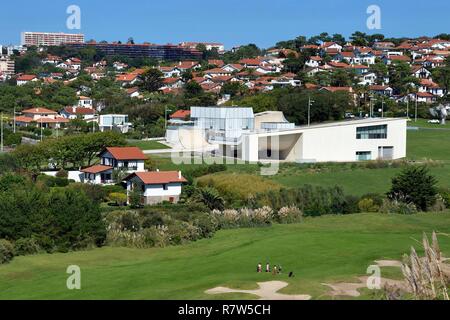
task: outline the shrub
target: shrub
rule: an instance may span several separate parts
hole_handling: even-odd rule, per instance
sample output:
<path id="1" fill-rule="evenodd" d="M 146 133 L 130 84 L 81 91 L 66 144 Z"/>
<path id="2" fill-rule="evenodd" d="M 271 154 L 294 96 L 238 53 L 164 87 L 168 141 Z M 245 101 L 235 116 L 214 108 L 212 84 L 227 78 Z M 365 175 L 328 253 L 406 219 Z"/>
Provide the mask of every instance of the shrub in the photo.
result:
<path id="1" fill-rule="evenodd" d="M 218 190 L 228 202 L 245 201 L 250 197 L 255 195 L 258 193 L 266 192 L 270 190 L 279 191 L 281 187 L 278 183 L 272 181 L 259 176 L 248 174 L 230 174 L 222 173 L 224 174 L 207 175 L 196 180 L 199 187 L 212 187 Z"/>
<path id="2" fill-rule="evenodd" d="M 282 189 L 278 191 L 270 190 L 266 192 L 258 194 L 247 202 L 252 207 L 256 207 L 269 206 L 273 209 L 278 210 L 286 206 L 296 205 L 304 214 L 306 216 L 318 216 L 326 214 L 340 214 L 345 213 L 346 207 L 346 198 L 342 188 L 337 186 L 328 188 L 316 187 L 306 185 L 299 188 L 293 189 Z"/>
<path id="3" fill-rule="evenodd" d="M 362 212 L 378 212 L 379 210 L 379 206 L 378 206 L 374 203 L 373 199 L 367 198 L 362 198 L 358 203 L 358 207 L 361 213 Z"/>
<path id="4" fill-rule="evenodd" d="M 417 213 L 417 209 L 415 205 L 412 203 L 407 203 L 394 200 L 385 199 L 383 202 L 382 206 L 380 208 L 380 212 L 384 213 L 407 214 L 412 214 Z"/>
<path id="5" fill-rule="evenodd" d="M 119 206 L 121 206 L 126 205 L 127 201 L 127 197 L 126 194 L 122 193 L 117 193 L 113 192 L 115 193 L 110 193 L 108 197 L 110 201 L 114 203 Z"/>
<path id="6" fill-rule="evenodd" d="M 436 186 L 437 182 L 436 178 L 429 174 L 429 170 L 424 166 L 410 166 L 405 169 L 397 176 L 392 179 L 392 186 L 388 195 L 390 199 L 408 203 L 413 202 L 419 210 L 426 211 L 435 204 L 436 200 L 437 190 Z"/>
<path id="7" fill-rule="evenodd" d="M 151 228 L 145 229 L 144 230 L 142 234 L 143 234 L 144 242 L 146 246 L 151 247 L 165 247 L 169 245 L 170 243 L 170 237 L 167 226 L 152 226 Z"/>
<path id="8" fill-rule="evenodd" d="M 78 192 L 82 192 L 88 196 L 92 201 L 96 203 L 100 203 L 107 200 L 107 195 L 110 194 L 106 191 L 110 189 L 108 189 L 99 185 L 90 184 L 77 183 L 73 184 L 72 184 L 68 187 L 70 188 L 77 191 Z"/>
<path id="9" fill-rule="evenodd" d="M 37 181 L 42 183 L 46 186 L 50 188 L 57 187 L 64 187 L 69 185 L 69 180 L 66 178 L 49 176 L 47 175 L 40 175 L 37 177 Z"/>
<path id="10" fill-rule="evenodd" d="M 439 212 L 443 211 L 447 208 L 447 204 L 445 199 L 439 194 L 438 195 L 437 193 L 435 202 L 430 208 L 430 210 L 434 212 Z"/>
<path id="11" fill-rule="evenodd" d="M 170 235 L 170 244 L 177 245 L 183 244 L 190 241 L 195 241 L 199 239 L 201 233 L 199 230 L 199 228 L 189 223 L 182 221 L 176 220 L 168 226 L 168 232 Z"/>
<path id="12" fill-rule="evenodd" d="M 204 238 L 208 238 L 212 237 L 217 229 L 219 224 L 217 218 L 212 215 L 205 213 L 201 213 L 196 215 L 195 215 L 192 220 L 193 225 L 194 225 L 199 228 L 200 235 Z"/>
<path id="13" fill-rule="evenodd" d="M 164 225 L 164 220 L 163 216 L 160 212 L 154 211 L 147 211 L 145 208 L 142 214 L 143 214 L 144 218 L 142 224 L 142 228 L 149 228 L 153 226 L 157 226 Z"/>
<path id="14" fill-rule="evenodd" d="M 14 245 L 16 255 L 31 255 L 39 253 L 41 250 L 37 239 L 30 237 L 32 238 L 21 238 L 16 241 Z"/>
<path id="15" fill-rule="evenodd" d="M 14 247 L 10 241 L 4 239 L 0 239 L 0 264 L 2 264 L 10 262 L 13 258 L 15 253 L 14 252 Z"/>
<path id="16" fill-rule="evenodd" d="M 242 208 L 239 210 L 232 209 L 222 210 L 224 211 L 217 210 L 213 210 L 211 214 L 217 219 L 219 227 L 222 228 L 252 227 L 270 225 L 273 217 L 273 210 L 269 207 L 266 206 L 261 208 L 255 209 Z"/>
<path id="17" fill-rule="evenodd" d="M 446 208 L 450 208 L 450 188 L 442 188 L 439 190 L 439 194 L 442 198 L 445 204 Z"/>
<path id="18" fill-rule="evenodd" d="M 56 177 L 60 178 L 64 178 L 67 179 L 68 177 L 68 172 L 66 170 L 62 169 L 61 169 L 56 173 Z"/>
<path id="19" fill-rule="evenodd" d="M 343 207 L 343 212 L 341 213 L 348 214 L 359 213 L 360 211 L 358 204 L 360 199 L 359 197 L 353 196 L 346 196 L 345 199 L 345 203 Z"/>
<path id="20" fill-rule="evenodd" d="M 285 224 L 301 222 L 303 215 L 302 211 L 300 209 L 295 206 L 289 206 L 287 207 L 282 207 L 277 213 L 277 221 L 281 223 L 287 223 Z"/>

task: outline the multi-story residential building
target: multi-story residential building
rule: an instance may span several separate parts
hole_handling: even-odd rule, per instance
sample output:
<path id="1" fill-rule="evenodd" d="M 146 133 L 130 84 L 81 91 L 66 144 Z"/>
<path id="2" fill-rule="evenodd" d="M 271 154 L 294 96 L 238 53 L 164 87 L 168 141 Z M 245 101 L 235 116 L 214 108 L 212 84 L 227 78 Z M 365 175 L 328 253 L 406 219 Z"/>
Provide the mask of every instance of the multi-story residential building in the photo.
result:
<path id="1" fill-rule="evenodd" d="M 58 46 L 65 43 L 84 43 L 85 39 L 83 34 L 54 33 L 34 32 L 22 32 L 21 37 L 21 41 L 22 45 L 27 46 Z"/>
<path id="2" fill-rule="evenodd" d="M 136 44 L 106 43 L 88 42 L 90 43 L 70 43 L 66 45 L 75 49 L 80 49 L 88 47 L 93 47 L 108 56 L 124 56 L 132 58 L 152 58 L 160 60 L 169 60 L 173 61 L 190 60 L 200 60 L 203 54 L 198 50 L 175 45 Z"/>
<path id="3" fill-rule="evenodd" d="M 15 62 L 7 56 L 2 56 L 0 53 L 0 73 L 10 77 L 10 76 L 14 75 L 15 71 Z"/>

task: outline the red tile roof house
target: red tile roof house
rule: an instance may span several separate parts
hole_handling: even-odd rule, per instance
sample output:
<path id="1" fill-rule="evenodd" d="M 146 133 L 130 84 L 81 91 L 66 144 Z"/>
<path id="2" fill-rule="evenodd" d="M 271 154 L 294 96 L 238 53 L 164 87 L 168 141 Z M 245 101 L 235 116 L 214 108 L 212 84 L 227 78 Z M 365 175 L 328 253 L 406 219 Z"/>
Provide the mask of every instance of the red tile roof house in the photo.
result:
<path id="1" fill-rule="evenodd" d="M 21 86 L 26 84 L 31 81 L 37 81 L 38 79 L 36 75 L 22 75 L 17 78 L 17 86 Z"/>
<path id="2" fill-rule="evenodd" d="M 186 120 L 190 118 L 191 112 L 190 110 L 179 110 L 170 115 L 170 119 L 175 120 Z"/>
<path id="3" fill-rule="evenodd" d="M 114 170 L 121 170 L 129 173 L 138 172 L 145 172 L 144 162 L 147 158 L 143 152 L 138 147 L 108 147 L 98 155 L 101 159 L 100 164 L 85 168 L 80 171 L 85 174 L 82 181 L 85 183 L 98 184 L 112 184 L 114 183 L 112 174 Z"/>
<path id="4" fill-rule="evenodd" d="M 129 74 L 125 74 L 117 75 L 116 77 L 116 81 L 122 84 L 122 86 L 131 85 L 135 85 L 139 80 L 139 75 L 135 73 L 131 73 Z"/>
<path id="5" fill-rule="evenodd" d="M 16 125 L 26 127 L 32 123 L 35 123 L 37 127 L 50 128 L 60 128 L 62 124 L 67 123 L 70 121 L 58 115 L 58 113 L 52 110 L 44 108 L 33 108 L 31 109 L 23 110 L 22 113 L 24 115 L 15 117 Z"/>
<path id="6" fill-rule="evenodd" d="M 160 203 L 166 201 L 173 203 L 177 203 L 180 199 L 183 183 L 188 182 L 182 175 L 180 171 L 171 171 L 161 172 L 157 171 L 155 172 L 136 172 L 128 176 L 125 180 L 127 183 L 127 187 L 128 203 L 131 192 L 138 190 L 141 195 L 141 205 L 151 205 Z"/>
<path id="7" fill-rule="evenodd" d="M 94 117 L 94 111 L 92 108 L 76 107 L 67 107 L 60 111 L 61 116 L 67 119 L 71 119 L 71 120 L 75 119 L 80 118 L 83 120 L 93 119 Z"/>

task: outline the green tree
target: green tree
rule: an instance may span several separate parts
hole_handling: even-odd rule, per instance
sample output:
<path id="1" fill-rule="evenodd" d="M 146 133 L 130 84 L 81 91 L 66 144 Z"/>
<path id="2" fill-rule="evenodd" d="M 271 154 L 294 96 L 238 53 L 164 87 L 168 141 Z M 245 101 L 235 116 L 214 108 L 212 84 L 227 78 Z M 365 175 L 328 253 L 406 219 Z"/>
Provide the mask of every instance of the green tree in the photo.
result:
<path id="1" fill-rule="evenodd" d="M 153 68 L 152 68 L 148 70 L 141 76 L 142 80 L 141 85 L 140 85 L 142 89 L 147 91 L 150 92 L 155 92 L 159 90 L 163 85 L 163 76 L 162 72 L 157 69 Z"/>
<path id="2" fill-rule="evenodd" d="M 436 195 L 438 194 L 436 178 L 430 174 L 426 166 L 410 166 L 405 169 L 397 176 L 392 179 L 392 184 L 390 192 L 388 194 L 389 198 L 407 203 L 414 203 L 418 209 L 425 211 L 436 203 Z"/>

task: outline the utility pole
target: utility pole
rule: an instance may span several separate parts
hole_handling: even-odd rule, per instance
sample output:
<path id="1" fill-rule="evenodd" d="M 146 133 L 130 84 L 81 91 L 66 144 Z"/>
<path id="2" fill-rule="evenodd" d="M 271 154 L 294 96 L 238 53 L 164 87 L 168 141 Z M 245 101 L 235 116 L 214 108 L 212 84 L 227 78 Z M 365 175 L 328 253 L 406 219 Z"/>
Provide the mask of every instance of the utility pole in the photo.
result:
<path id="1" fill-rule="evenodd" d="M 40 122 L 40 128 L 41 126 L 40 131 L 40 140 L 42 143 L 43 139 L 43 128 L 42 117 L 41 115 Z"/>
<path id="2" fill-rule="evenodd" d="M 381 118 L 384 118 L 384 96 L 382 99 L 382 105 Z"/>
<path id="3" fill-rule="evenodd" d="M 311 100 L 310 94 L 308 97 L 308 127 L 310 126 L 311 122 L 311 108 L 312 104 L 316 101 Z"/>
<path id="4" fill-rule="evenodd" d="M 417 122 L 418 114 L 418 97 L 416 92 L 415 111 L 415 122 Z"/>
<path id="5" fill-rule="evenodd" d="M 14 112 L 13 117 L 13 132 L 16 133 L 16 110 L 14 105 L 13 112 Z"/>
<path id="6" fill-rule="evenodd" d="M 167 130 L 167 112 L 171 112 L 171 110 L 167 108 L 167 105 L 165 108 L 165 130 Z"/>
<path id="7" fill-rule="evenodd" d="M 409 119 L 409 94 L 407 97 L 407 107 L 406 111 L 407 119 Z"/>

